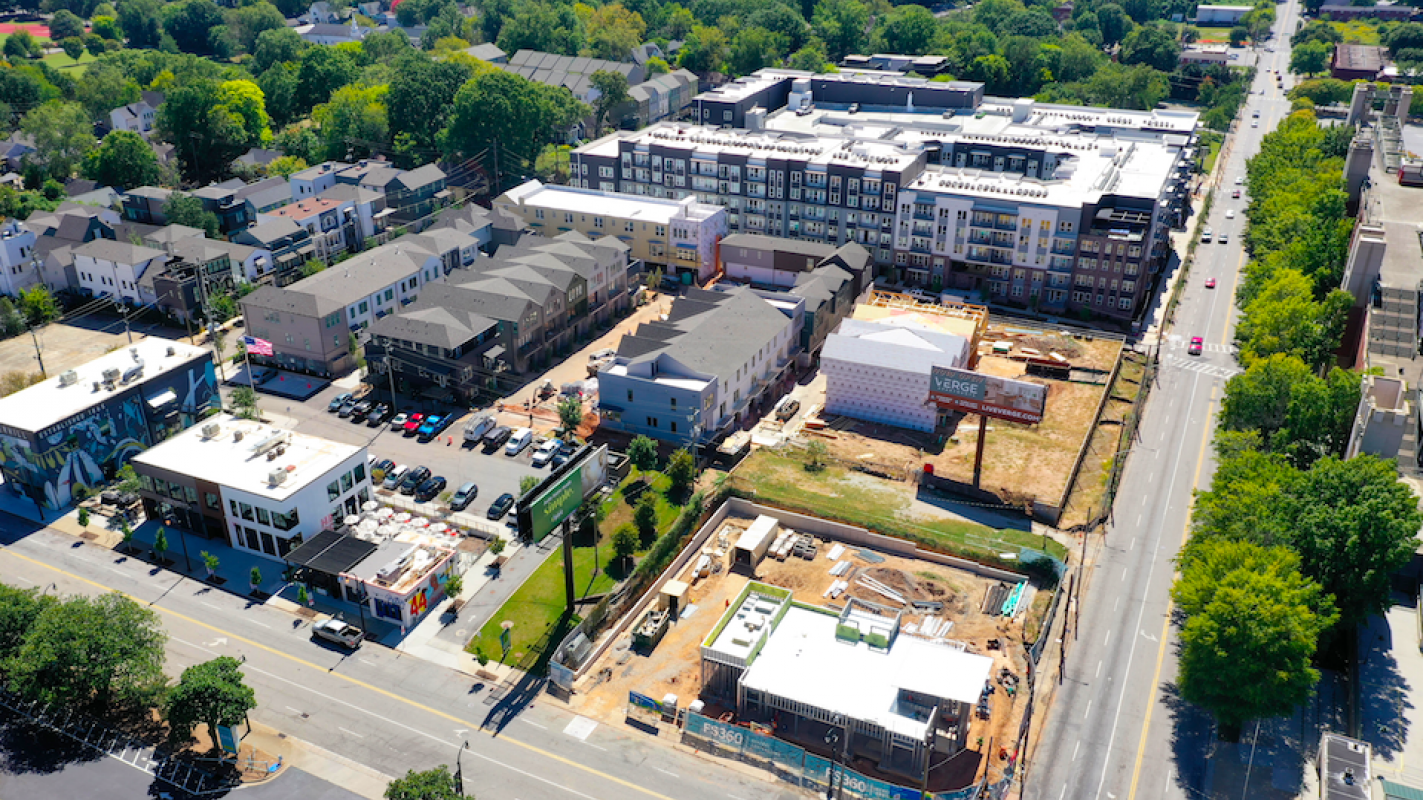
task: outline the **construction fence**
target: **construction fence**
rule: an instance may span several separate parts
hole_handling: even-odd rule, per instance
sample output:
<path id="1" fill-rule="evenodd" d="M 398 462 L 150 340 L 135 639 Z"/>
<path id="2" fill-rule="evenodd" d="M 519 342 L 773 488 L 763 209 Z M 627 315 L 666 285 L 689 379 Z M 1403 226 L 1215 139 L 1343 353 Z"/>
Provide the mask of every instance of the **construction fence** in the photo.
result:
<path id="1" fill-rule="evenodd" d="M 717 721 L 699 714 L 687 712 L 681 742 L 716 756 L 735 759 L 770 772 L 782 781 L 823 796 L 838 789 L 837 796 L 854 800 L 974 800 L 979 797 L 980 786 L 973 786 L 951 792 L 932 793 L 879 780 L 862 774 L 790 743 L 750 729 Z"/>

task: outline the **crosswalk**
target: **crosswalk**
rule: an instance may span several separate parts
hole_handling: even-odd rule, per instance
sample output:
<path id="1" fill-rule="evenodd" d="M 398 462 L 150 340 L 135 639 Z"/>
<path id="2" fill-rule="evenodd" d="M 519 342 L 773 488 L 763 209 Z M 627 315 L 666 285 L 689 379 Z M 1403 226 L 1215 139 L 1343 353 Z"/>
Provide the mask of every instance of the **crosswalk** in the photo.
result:
<path id="1" fill-rule="evenodd" d="M 1189 345 L 1189 338 L 1177 335 L 1173 335 L 1163 342 L 1164 349 L 1185 351 Z M 1203 343 L 1202 350 L 1206 353 L 1221 353 L 1236 354 L 1237 348 L 1232 344 Z"/>
<path id="2" fill-rule="evenodd" d="M 1202 360 L 1198 357 L 1182 356 L 1168 354 L 1161 357 L 1161 363 L 1169 368 L 1199 373 L 1211 377 L 1228 379 L 1244 371 L 1237 367 L 1216 364 Z"/>

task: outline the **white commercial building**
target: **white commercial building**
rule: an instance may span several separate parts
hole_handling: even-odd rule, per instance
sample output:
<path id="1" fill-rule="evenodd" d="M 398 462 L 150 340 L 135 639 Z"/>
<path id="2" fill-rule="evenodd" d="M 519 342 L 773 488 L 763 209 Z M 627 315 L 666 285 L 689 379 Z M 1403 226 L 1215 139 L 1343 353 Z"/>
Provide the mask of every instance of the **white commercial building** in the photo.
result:
<path id="1" fill-rule="evenodd" d="M 717 267 L 716 243 L 728 232 L 728 218 L 724 208 L 689 197 L 676 200 L 565 186 L 551 186 L 532 180 L 507 192 L 494 201 L 495 207 L 514 213 L 534 230 L 551 237 L 567 231 L 576 231 L 590 237 L 613 236 L 629 246 L 631 258 L 667 267 L 668 274 L 691 271 L 699 284 L 711 278 Z"/>
<path id="2" fill-rule="evenodd" d="M 346 515 L 355 514 L 372 495 L 366 447 L 342 444 L 223 414 L 175 436 L 133 458 L 149 519 L 161 518 L 211 537 L 220 530 L 231 545 L 279 560 L 300 543 L 339 523 Z"/>
<path id="3" fill-rule="evenodd" d="M 727 611 L 701 648 L 704 693 L 732 702 L 744 719 L 774 718 L 777 728 L 808 738 L 828 729 L 848 731 L 848 740 L 840 740 L 846 754 L 876 760 L 881 768 L 921 778 L 928 757 L 951 756 L 965 746 L 971 711 L 989 681 L 993 659 L 964 651 L 962 646 L 900 633 L 901 614 L 885 617 L 850 599 L 842 612 L 794 602 L 788 590 L 751 582 Z"/>
<path id="4" fill-rule="evenodd" d="M 1247 14 L 1254 10 L 1254 6 L 1244 5 L 1198 5 L 1196 9 L 1196 24 L 1200 26 L 1215 26 L 1220 27 L 1233 26 L 1237 23 Z"/>
<path id="5" fill-rule="evenodd" d="M 827 339 L 821 354 L 821 372 L 827 377 L 825 412 L 920 431 L 934 431 L 941 410 L 929 400 L 932 367 L 964 368 L 969 360 L 969 344 L 965 337 L 901 325 L 846 319 Z"/>

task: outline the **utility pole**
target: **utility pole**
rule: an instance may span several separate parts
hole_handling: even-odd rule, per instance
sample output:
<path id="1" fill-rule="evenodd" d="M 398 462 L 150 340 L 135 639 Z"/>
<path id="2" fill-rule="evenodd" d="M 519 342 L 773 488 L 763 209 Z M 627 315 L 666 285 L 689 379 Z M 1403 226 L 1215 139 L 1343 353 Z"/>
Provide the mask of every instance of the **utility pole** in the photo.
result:
<path id="1" fill-rule="evenodd" d="M 43 361 L 39 342 L 33 326 L 29 328 L 35 350 L 35 357 L 38 363 L 40 372 L 42 376 L 46 376 L 46 372 Z"/>

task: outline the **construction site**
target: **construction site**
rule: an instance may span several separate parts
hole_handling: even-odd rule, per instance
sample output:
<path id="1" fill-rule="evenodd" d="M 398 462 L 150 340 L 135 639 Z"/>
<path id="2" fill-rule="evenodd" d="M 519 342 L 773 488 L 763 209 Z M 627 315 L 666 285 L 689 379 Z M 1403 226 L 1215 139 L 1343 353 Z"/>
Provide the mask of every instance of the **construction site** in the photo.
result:
<path id="1" fill-rule="evenodd" d="M 735 508 L 713 518 L 683 554 L 683 564 L 580 678 L 569 704 L 578 713 L 616 724 L 631 723 L 665 739 L 754 764 L 814 786 L 811 761 L 837 758 L 866 781 L 945 791 L 1000 778 L 1013 762 L 1026 703 L 1025 623 L 1037 631 L 1047 603 L 1033 602 L 1041 591 L 1021 575 L 918 551 L 912 544 L 831 522 L 775 512 L 732 499 Z M 770 743 L 750 750 L 788 750 L 802 755 L 785 758 L 727 751 L 727 741 L 743 735 Z M 639 706 L 654 706 L 663 722 L 680 721 L 682 727 L 648 721 Z"/>

